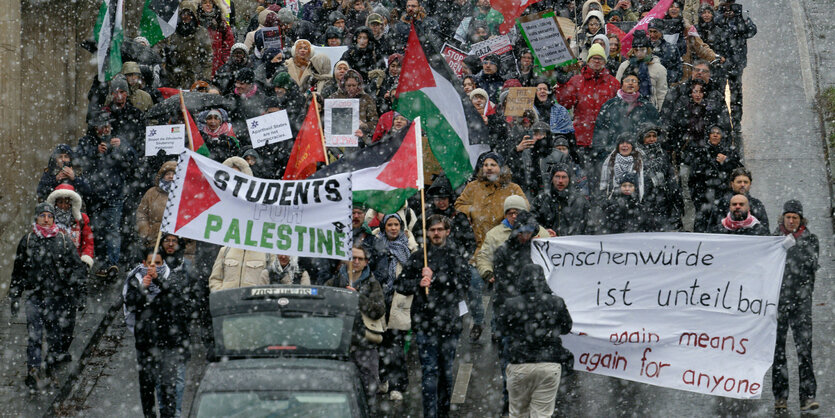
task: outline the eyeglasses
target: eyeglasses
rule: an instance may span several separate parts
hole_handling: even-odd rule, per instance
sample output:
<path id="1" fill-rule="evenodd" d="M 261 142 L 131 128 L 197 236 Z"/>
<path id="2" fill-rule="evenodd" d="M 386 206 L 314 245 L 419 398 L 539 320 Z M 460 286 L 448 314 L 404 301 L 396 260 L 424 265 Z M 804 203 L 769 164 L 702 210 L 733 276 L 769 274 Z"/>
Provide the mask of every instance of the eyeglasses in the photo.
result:
<path id="1" fill-rule="evenodd" d="M 511 209 L 506 212 L 506 215 L 511 216 L 517 216 L 519 212 L 517 210 Z"/>
<path id="2" fill-rule="evenodd" d="M 691 70 L 695 73 L 710 73 L 710 70 L 708 69 L 693 68 L 695 69 Z"/>
<path id="3" fill-rule="evenodd" d="M 176 238 L 168 238 L 163 240 L 163 243 L 178 243 L 179 240 Z"/>

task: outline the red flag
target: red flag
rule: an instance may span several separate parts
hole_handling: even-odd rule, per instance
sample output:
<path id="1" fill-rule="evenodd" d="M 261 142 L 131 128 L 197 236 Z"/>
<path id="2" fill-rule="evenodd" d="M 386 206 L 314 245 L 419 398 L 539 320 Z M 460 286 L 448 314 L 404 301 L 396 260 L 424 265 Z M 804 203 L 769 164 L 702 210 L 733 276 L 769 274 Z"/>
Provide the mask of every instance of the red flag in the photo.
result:
<path id="1" fill-rule="evenodd" d="M 621 54 L 625 56 L 632 46 L 633 33 L 637 30 L 646 30 L 650 21 L 654 19 L 663 19 L 674 0 L 661 0 L 653 7 L 645 17 L 641 18 L 635 26 L 624 36 L 620 39 L 621 43 Z"/>
<path id="2" fill-rule="evenodd" d="M 321 162 L 326 162 L 325 150 L 319 122 L 318 107 L 314 96 L 311 100 L 304 122 L 296 137 L 283 178 L 285 180 L 298 180 L 305 179 L 316 171 L 316 163 Z"/>
<path id="3" fill-rule="evenodd" d="M 504 18 L 504 22 L 499 27 L 499 34 L 507 34 L 514 25 L 515 27 L 515 20 L 523 13 L 526 8 L 541 0 L 491 0 L 490 3 L 492 8 L 500 12 Z"/>
<path id="4" fill-rule="evenodd" d="M 179 93 L 181 109 L 183 115 L 184 123 L 186 124 L 187 134 L 191 146 L 191 150 L 196 152 L 204 156 L 209 156 L 209 151 L 202 138 L 200 131 L 189 112 L 185 106 L 182 92 Z"/>

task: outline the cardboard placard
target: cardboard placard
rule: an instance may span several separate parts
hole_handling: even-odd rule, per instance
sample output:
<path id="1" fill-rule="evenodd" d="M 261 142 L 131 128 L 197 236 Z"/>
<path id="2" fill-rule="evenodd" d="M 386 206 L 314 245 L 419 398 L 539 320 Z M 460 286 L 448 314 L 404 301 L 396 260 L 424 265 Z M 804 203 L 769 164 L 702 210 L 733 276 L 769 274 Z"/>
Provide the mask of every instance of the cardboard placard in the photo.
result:
<path id="1" fill-rule="evenodd" d="M 263 147 L 265 145 L 275 143 L 292 138 L 293 136 L 286 109 L 267 114 L 246 120 L 246 122 L 253 148 Z"/>
<path id="2" fill-rule="evenodd" d="M 180 154 L 185 148 L 185 124 L 176 124 L 174 125 L 164 125 L 146 126 L 145 156 L 156 156 L 160 150 L 164 150 L 167 155 Z"/>
<path id="3" fill-rule="evenodd" d="M 464 74 L 464 65 L 463 60 L 467 57 L 467 53 L 448 44 L 444 43 L 441 50 L 441 54 L 445 59 L 445 60 L 458 78 L 462 78 Z"/>
<path id="4" fill-rule="evenodd" d="M 505 110 L 504 112 L 505 116 L 523 116 L 525 111 L 533 108 L 536 92 L 536 87 L 511 87 L 508 91 L 508 95 L 506 99 Z"/>
<path id="5" fill-rule="evenodd" d="M 470 55 L 475 55 L 482 58 L 492 54 L 499 55 L 503 54 L 512 50 L 512 45 L 508 36 L 506 35 L 500 35 L 472 45 Z"/>
<path id="6" fill-rule="evenodd" d="M 571 65 L 577 61 L 565 37 L 553 11 L 546 11 L 537 14 L 520 17 L 517 21 L 517 26 L 534 58 L 534 66 L 539 71 L 548 71 L 560 66 Z"/>
<path id="7" fill-rule="evenodd" d="M 358 137 L 353 134 L 358 130 L 360 125 L 359 116 L 359 99 L 325 99 L 324 104 L 324 133 L 326 146 L 351 147 L 358 147 Z"/>

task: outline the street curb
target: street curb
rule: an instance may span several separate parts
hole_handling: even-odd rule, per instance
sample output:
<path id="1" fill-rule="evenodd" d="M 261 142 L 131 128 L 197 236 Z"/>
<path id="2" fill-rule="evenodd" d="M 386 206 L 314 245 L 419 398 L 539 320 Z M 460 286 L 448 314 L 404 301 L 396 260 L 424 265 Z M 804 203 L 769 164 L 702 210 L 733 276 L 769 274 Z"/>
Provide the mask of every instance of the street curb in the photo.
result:
<path id="1" fill-rule="evenodd" d="M 122 305 L 121 290 L 121 282 L 111 283 L 102 293 L 102 305 L 107 307 L 106 311 L 98 318 L 91 318 L 90 322 L 94 322 L 93 332 L 89 333 L 89 339 L 70 349 L 73 359 L 60 378 L 62 382 L 56 390 L 54 395 L 48 404 L 44 417 L 53 417 L 57 415 L 60 406 L 72 392 L 74 385 L 86 366 L 86 360 L 103 335 L 106 329 L 117 315 Z"/>
<path id="2" fill-rule="evenodd" d="M 830 146 L 828 138 L 831 133 L 828 126 L 823 108 L 820 104 L 821 94 L 823 90 L 822 81 L 820 70 L 821 64 L 821 59 L 815 46 L 815 38 L 808 35 L 808 30 L 802 36 L 806 39 L 812 59 L 812 71 L 814 78 L 814 92 L 815 102 L 812 106 L 814 111 L 818 116 L 819 130 L 820 128 L 824 160 L 827 178 L 827 184 L 829 191 L 829 217 L 834 231 L 835 229 L 835 188 L 832 187 L 835 180 L 832 169 L 833 163 L 832 157 L 835 157 L 835 151 Z M 803 14 L 803 17 L 807 22 L 811 21 L 808 16 L 807 5 L 808 0 L 799 0 Z"/>

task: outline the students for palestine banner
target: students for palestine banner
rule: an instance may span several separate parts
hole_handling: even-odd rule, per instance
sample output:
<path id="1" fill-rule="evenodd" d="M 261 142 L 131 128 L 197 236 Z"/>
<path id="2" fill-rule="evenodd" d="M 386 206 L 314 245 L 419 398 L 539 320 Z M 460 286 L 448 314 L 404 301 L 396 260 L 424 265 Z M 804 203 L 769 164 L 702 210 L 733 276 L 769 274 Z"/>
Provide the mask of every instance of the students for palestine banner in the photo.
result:
<path id="1" fill-rule="evenodd" d="M 170 194 L 162 222 L 163 231 L 183 237 L 232 247 L 269 253 L 350 260 L 352 242 L 350 217 L 352 205 L 350 172 L 318 179 L 290 181 L 262 179 L 247 175 L 187 149 L 179 158 L 174 189 Z"/>

